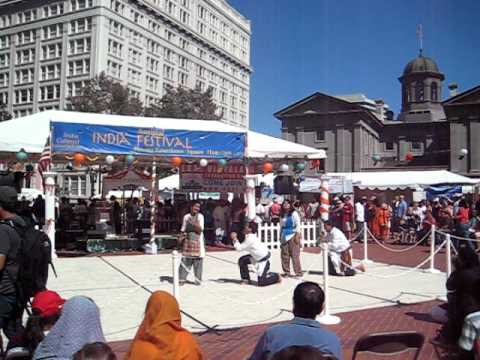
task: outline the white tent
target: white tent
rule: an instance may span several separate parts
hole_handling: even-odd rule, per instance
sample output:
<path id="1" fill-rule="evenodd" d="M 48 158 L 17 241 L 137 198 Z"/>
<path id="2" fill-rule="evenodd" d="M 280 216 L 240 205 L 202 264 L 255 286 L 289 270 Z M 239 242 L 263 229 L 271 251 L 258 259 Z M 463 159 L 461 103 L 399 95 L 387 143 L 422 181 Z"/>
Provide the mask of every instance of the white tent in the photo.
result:
<path id="1" fill-rule="evenodd" d="M 402 189 L 411 188 L 415 189 L 435 185 L 475 185 L 479 183 L 479 180 L 473 179 L 450 172 L 446 170 L 433 170 L 429 171 L 389 171 L 367 172 L 329 173 L 326 175 L 339 176 L 343 176 L 347 179 L 352 181 L 353 185 L 362 189 L 378 189 L 382 190 L 389 189 Z"/>
<path id="2" fill-rule="evenodd" d="M 247 132 L 247 158 L 262 158 L 266 156 L 273 158 L 284 158 L 285 156 L 301 158 L 306 157 L 313 159 L 319 159 L 327 157 L 325 151 L 294 143 L 270 136 L 228 125 L 218 121 L 159 118 L 87 113 L 60 111 L 51 110 L 0 123 L 0 152 L 16 152 L 23 148 L 29 153 L 41 153 L 49 135 L 50 122 L 63 122 L 121 126 L 133 126 L 153 128 L 221 132 Z"/>
<path id="3" fill-rule="evenodd" d="M 169 176 L 168 176 L 159 180 L 158 183 L 158 188 L 160 191 L 173 190 L 179 190 L 180 188 L 180 178 L 179 174 L 174 174 Z"/>

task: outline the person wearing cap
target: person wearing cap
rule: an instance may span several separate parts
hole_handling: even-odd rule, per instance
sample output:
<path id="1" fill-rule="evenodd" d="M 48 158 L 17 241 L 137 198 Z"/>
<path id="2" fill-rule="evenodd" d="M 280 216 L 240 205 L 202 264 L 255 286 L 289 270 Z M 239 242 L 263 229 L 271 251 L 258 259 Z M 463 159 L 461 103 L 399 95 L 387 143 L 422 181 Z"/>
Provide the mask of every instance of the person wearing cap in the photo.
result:
<path id="1" fill-rule="evenodd" d="M 18 257 L 21 244 L 21 239 L 19 234 L 15 228 L 26 229 L 27 226 L 24 220 L 16 214 L 15 210 L 17 206 L 17 202 L 18 196 L 15 188 L 7 186 L 0 186 L 0 289 L 0 327 L 10 341 L 16 334 L 16 330 L 15 319 L 17 315 L 17 304 L 16 285 L 19 267 Z"/>
<path id="2" fill-rule="evenodd" d="M 36 294 L 32 302 L 32 315 L 28 318 L 23 338 L 23 346 L 28 349 L 31 354 L 33 354 L 39 343 L 43 340 L 45 336 L 44 332 L 49 330 L 56 323 L 60 316 L 63 305 L 65 301 L 57 292 L 46 290 Z"/>

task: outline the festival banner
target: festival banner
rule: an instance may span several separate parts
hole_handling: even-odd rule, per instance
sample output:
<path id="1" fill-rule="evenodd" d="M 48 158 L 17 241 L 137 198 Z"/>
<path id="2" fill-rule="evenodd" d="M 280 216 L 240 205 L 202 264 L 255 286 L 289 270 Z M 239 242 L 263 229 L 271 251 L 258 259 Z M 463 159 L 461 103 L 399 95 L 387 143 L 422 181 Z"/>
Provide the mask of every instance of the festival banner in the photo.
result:
<path id="1" fill-rule="evenodd" d="M 246 183 L 245 179 L 246 171 L 246 166 L 243 164 L 232 164 L 222 167 L 217 164 L 210 164 L 206 167 L 202 167 L 197 164 L 183 164 L 180 168 L 180 186 L 182 191 L 187 192 L 198 192 L 243 193 L 246 189 Z M 248 173 L 252 173 L 251 168 Z"/>
<path id="2" fill-rule="evenodd" d="M 131 154 L 139 156 L 163 156 L 168 157 L 175 156 L 191 158 L 230 159 L 239 159 L 244 157 L 245 152 L 246 134 L 239 132 L 219 132 L 130 127 L 73 123 L 51 122 L 52 143 L 52 149 L 54 153 L 76 153 L 74 152 L 101 154 Z"/>

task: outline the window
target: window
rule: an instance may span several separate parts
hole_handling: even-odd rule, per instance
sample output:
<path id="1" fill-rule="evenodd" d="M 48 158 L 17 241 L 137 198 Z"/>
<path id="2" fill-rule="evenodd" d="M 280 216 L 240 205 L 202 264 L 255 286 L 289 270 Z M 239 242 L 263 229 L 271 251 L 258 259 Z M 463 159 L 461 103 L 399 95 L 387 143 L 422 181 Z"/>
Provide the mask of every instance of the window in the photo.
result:
<path id="1" fill-rule="evenodd" d="M 70 33 L 73 34 L 80 33 L 88 31 L 90 31 L 92 27 L 92 22 L 91 18 L 82 18 L 84 19 L 80 19 L 72 21 L 71 20 L 70 27 Z"/>
<path id="2" fill-rule="evenodd" d="M 62 24 L 54 24 L 56 25 L 46 26 L 48 27 L 43 27 L 43 39 L 50 39 L 62 36 Z"/>
<path id="3" fill-rule="evenodd" d="M 27 89 L 16 90 L 15 93 L 15 104 L 22 104 L 31 103 L 33 99 L 33 89 L 31 88 L 29 88 Z"/>
<path id="4" fill-rule="evenodd" d="M 188 69 L 188 59 L 186 57 L 182 56 L 179 55 L 179 67 L 183 69 Z"/>
<path id="5" fill-rule="evenodd" d="M 316 131 L 315 140 L 318 141 L 325 141 L 325 130 L 318 130 Z"/>
<path id="6" fill-rule="evenodd" d="M 5 87 L 9 85 L 9 74 L 7 73 L 0 73 L 0 87 Z"/>
<path id="7" fill-rule="evenodd" d="M 17 51 L 16 56 L 17 56 L 16 63 L 17 64 L 22 64 L 29 63 L 34 61 L 34 53 L 35 55 L 34 49 L 23 49 L 25 50 Z"/>
<path id="8" fill-rule="evenodd" d="M 0 28 L 8 27 L 10 26 L 12 22 L 12 18 L 11 15 L 4 15 L 0 16 Z"/>
<path id="9" fill-rule="evenodd" d="M 171 80 L 173 80 L 173 71 L 174 71 L 172 67 L 167 65 L 164 65 L 163 70 L 163 74 L 164 78 Z"/>
<path id="10" fill-rule="evenodd" d="M 33 30 L 28 30 L 30 31 L 25 31 L 18 33 L 17 38 L 17 43 L 21 45 L 31 43 L 35 41 L 35 31 Z"/>
<path id="11" fill-rule="evenodd" d="M 417 151 L 422 150 L 422 143 L 418 141 L 415 141 L 411 143 L 411 148 L 412 150 Z"/>
<path id="12" fill-rule="evenodd" d="M 52 59 L 56 58 L 61 57 L 62 53 L 62 47 L 61 43 L 54 43 L 56 44 L 51 44 L 44 46 L 42 46 L 42 59 L 46 60 L 48 59 Z"/>
<path id="13" fill-rule="evenodd" d="M 121 1 L 113 0 L 112 0 L 110 6 L 110 8 L 114 10 L 116 12 L 120 14 L 123 14 L 124 10 L 124 6 Z"/>
<path id="14" fill-rule="evenodd" d="M 111 32 L 119 36 L 123 36 L 123 25 L 113 20 L 110 20 L 109 26 L 110 32 Z"/>
<path id="15" fill-rule="evenodd" d="M 433 82 L 431 85 L 431 101 L 433 102 L 437 102 L 438 100 L 438 86 L 436 82 Z"/>
<path id="16" fill-rule="evenodd" d="M 188 9 L 190 6 L 190 0 L 180 0 L 181 5 L 186 8 Z"/>
<path id="17" fill-rule="evenodd" d="M 113 55 L 119 57 L 123 56 L 122 55 L 122 45 L 116 41 L 109 39 L 108 42 L 108 52 Z"/>
<path id="18" fill-rule="evenodd" d="M 385 145 L 385 150 L 388 151 L 393 151 L 394 149 L 394 143 L 392 142 L 386 142 Z"/>
<path id="19" fill-rule="evenodd" d="M 4 36 L 0 36 L 0 49 L 7 48 L 10 46 L 10 36 L 8 35 L 2 35 Z"/>
<path id="20" fill-rule="evenodd" d="M 77 82 L 69 82 L 67 85 L 67 95 L 68 97 L 77 96 L 81 94 L 82 90 L 85 86 L 86 85 L 86 81 L 79 81 Z"/>
<path id="21" fill-rule="evenodd" d="M 91 48 L 91 42 L 90 38 L 81 38 L 69 42 L 69 46 L 70 54 L 79 54 L 86 53 L 90 52 Z"/>
<path id="22" fill-rule="evenodd" d="M 179 84 L 183 86 L 187 86 L 188 80 L 188 76 L 187 74 L 182 72 L 178 72 L 178 80 Z"/>
<path id="23" fill-rule="evenodd" d="M 89 59 L 81 59 L 83 60 L 70 61 L 68 64 L 68 75 L 71 76 L 84 75 L 88 75 L 90 71 L 90 63 Z"/>
<path id="24" fill-rule="evenodd" d="M 64 177 L 63 183 L 63 187 L 62 191 L 64 195 L 77 197 L 78 196 L 87 196 L 87 188 L 86 184 L 87 180 L 87 175 L 70 175 Z"/>
<path id="25" fill-rule="evenodd" d="M 56 79 L 60 78 L 60 64 L 53 64 L 55 65 L 42 66 L 41 69 L 41 80 L 49 80 Z"/>
<path id="26" fill-rule="evenodd" d="M 93 6 L 93 0 L 72 0 L 71 3 L 71 7 L 72 11 L 75 11 L 85 9 Z"/>
<path id="27" fill-rule="evenodd" d="M 180 39 L 180 47 L 184 50 L 188 52 L 189 50 L 190 43 L 185 39 L 181 38 Z"/>
<path id="28" fill-rule="evenodd" d="M 18 22 L 21 23 L 26 23 L 32 21 L 33 21 L 37 18 L 37 14 L 36 10 L 27 10 L 29 11 L 20 12 L 18 15 Z"/>
<path id="29" fill-rule="evenodd" d="M 116 78 L 120 78 L 122 71 L 122 65 L 110 60 L 108 60 L 107 63 L 107 73 L 112 76 Z"/>
<path id="30" fill-rule="evenodd" d="M 141 52 L 137 51 L 133 49 L 129 49 L 129 61 L 134 64 L 136 64 L 140 63 L 141 56 Z"/>
<path id="31" fill-rule="evenodd" d="M 46 86 L 40 87 L 40 96 L 39 100 L 42 101 L 57 100 L 60 96 L 60 85 L 48 85 L 50 86 Z"/>
<path id="32" fill-rule="evenodd" d="M 181 22 L 186 23 L 184 24 L 189 24 L 189 16 L 188 12 L 187 12 L 184 10 L 180 10 L 180 18 Z"/>
<path id="33" fill-rule="evenodd" d="M 147 69 L 152 72 L 158 73 L 159 65 L 159 61 L 153 58 L 147 57 Z"/>
<path id="34" fill-rule="evenodd" d="M 415 85 L 415 101 L 420 102 L 424 101 L 424 86 L 422 82 L 417 82 Z"/>
<path id="35" fill-rule="evenodd" d="M 128 70 L 128 81 L 129 81 L 136 84 L 140 83 L 141 79 L 141 72 L 138 71 L 130 68 Z"/>
<path id="36" fill-rule="evenodd" d="M 63 3 L 60 3 L 51 5 L 47 6 L 44 6 L 43 11 L 43 16 L 45 17 L 49 17 L 63 14 L 64 12 L 64 7 Z"/>

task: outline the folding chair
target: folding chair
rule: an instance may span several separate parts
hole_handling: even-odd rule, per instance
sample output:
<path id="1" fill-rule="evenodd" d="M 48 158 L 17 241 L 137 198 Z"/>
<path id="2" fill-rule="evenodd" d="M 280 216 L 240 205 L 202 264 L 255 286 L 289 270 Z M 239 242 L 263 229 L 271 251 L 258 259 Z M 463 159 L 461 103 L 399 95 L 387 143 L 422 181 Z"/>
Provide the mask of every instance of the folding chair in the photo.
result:
<path id="1" fill-rule="evenodd" d="M 395 355 L 403 353 L 416 348 L 414 359 L 417 360 L 424 343 L 425 339 L 424 335 L 420 333 L 411 331 L 402 331 L 400 332 L 390 332 L 369 334 L 362 337 L 356 342 L 354 349 L 352 360 L 356 359 L 357 353 L 364 352 L 377 355 Z"/>

